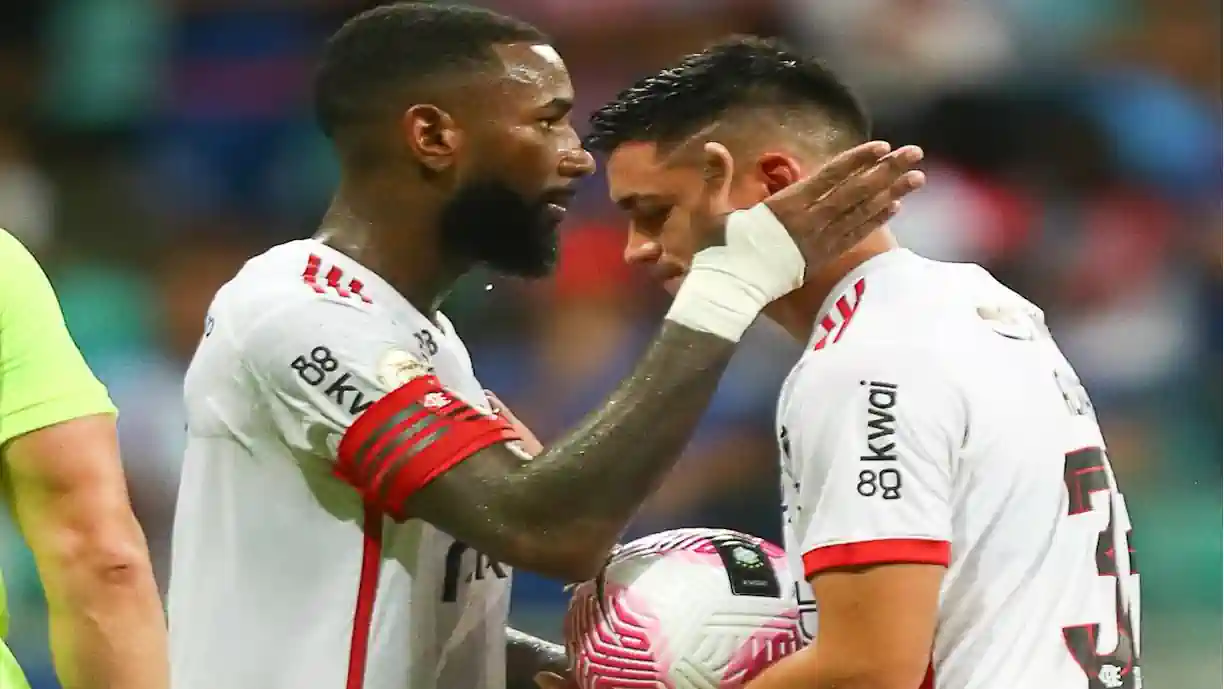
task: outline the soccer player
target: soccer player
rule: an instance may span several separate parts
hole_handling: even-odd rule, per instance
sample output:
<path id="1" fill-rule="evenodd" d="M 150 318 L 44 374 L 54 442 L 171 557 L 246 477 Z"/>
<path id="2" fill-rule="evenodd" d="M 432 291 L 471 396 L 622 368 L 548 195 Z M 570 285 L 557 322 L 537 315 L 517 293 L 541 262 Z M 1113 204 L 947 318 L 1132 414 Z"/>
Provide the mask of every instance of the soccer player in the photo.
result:
<path id="1" fill-rule="evenodd" d="M 1051 689 L 1139 689 L 1139 595 L 1129 522 L 1087 394 L 1043 324 L 1042 311 L 974 265 L 933 262 L 904 250 L 883 226 L 813 275 L 802 287 L 770 304 L 764 312 L 808 347 L 784 385 L 778 410 L 786 545 L 794 568 L 809 582 L 820 614 L 813 645 L 772 667 L 750 684 L 751 689 L 998 689 L 1006 686 Z M 688 221 L 702 182 L 702 168 L 684 162 L 677 149 L 717 140 L 735 159 L 731 197 L 740 208 L 750 207 L 869 137 L 868 118 L 845 86 L 821 65 L 774 42 L 739 37 L 722 42 L 634 85 L 593 116 L 589 148 L 607 153 L 610 196 L 630 217 L 626 260 L 650 266 L 669 288 L 684 294 L 705 229 Z"/>
<path id="2" fill-rule="evenodd" d="M 48 603 L 52 649 L 59 681 L 65 689 L 166 689 L 168 681 L 165 621 L 143 533 L 131 510 L 117 444 L 114 409 L 102 384 L 90 372 L 66 329 L 55 294 L 36 261 L 16 238 L 0 229 L 0 415 L 0 489 L 34 555 Z M 0 641 L 0 688 L 20 689 L 28 685 L 7 647 Z M 2 587 L 0 582 L 0 637 L 8 628 Z"/>
<path id="3" fill-rule="evenodd" d="M 519 443 L 532 438 L 489 402 L 456 331 L 437 308 L 455 279 L 477 264 L 525 278 L 547 274 L 556 256 L 556 230 L 576 181 L 594 169 L 567 117 L 574 95 L 563 61 L 535 28 L 488 11 L 452 5 L 401 3 L 370 10 L 345 23 L 326 48 L 316 85 L 317 114 L 341 161 L 341 183 L 317 237 L 283 244 L 249 261 L 216 295 L 185 382 L 189 435 L 174 533 L 170 601 L 172 676 L 175 689 L 497 689 L 530 686 L 538 668 L 564 669 L 564 649 L 505 629 L 512 566 L 575 581 L 594 576 L 631 516 L 675 462 L 740 338 L 765 303 L 794 289 L 811 272 L 895 213 L 901 197 L 922 183 L 917 149 L 867 142 L 761 206 L 728 216 L 730 172 L 722 149 L 698 152 L 709 168 L 694 221 L 710 228 L 711 240 L 634 374 L 575 430 L 534 456 Z"/>

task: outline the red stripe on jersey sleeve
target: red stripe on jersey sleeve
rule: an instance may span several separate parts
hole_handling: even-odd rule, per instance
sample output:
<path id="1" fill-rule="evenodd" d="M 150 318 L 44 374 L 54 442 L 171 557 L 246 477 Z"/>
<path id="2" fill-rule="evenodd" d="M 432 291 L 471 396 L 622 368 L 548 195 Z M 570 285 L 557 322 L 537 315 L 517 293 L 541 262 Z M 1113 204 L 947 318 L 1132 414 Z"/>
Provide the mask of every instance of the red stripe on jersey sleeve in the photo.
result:
<path id="1" fill-rule="evenodd" d="M 809 578 L 821 572 L 832 568 L 894 563 L 931 564 L 946 566 L 950 563 L 950 542 L 925 539 L 881 539 L 877 540 L 823 546 L 809 551 L 802 556 L 805 578 Z"/>

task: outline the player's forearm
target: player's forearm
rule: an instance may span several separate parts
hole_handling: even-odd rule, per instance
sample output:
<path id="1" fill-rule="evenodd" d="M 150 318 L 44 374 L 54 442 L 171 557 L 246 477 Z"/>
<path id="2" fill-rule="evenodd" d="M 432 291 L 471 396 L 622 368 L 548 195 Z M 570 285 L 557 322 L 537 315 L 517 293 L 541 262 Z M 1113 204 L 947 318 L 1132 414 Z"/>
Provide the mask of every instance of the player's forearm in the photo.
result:
<path id="1" fill-rule="evenodd" d="M 563 646 L 532 636 L 511 628 L 507 628 L 506 663 L 506 689 L 536 689 L 534 678 L 538 672 L 547 671 L 563 675 L 568 669 L 568 660 Z"/>
<path id="2" fill-rule="evenodd" d="M 166 622 L 149 560 L 141 538 L 128 538 L 92 543 L 87 539 L 62 552 L 62 556 L 44 555 L 39 566 L 47 591 L 51 632 L 51 644 L 58 676 L 64 689 L 165 689 L 168 685 Z"/>
<path id="3" fill-rule="evenodd" d="M 3 458 L 14 512 L 21 530 L 34 555 L 48 603 L 55 665 L 64 689 L 164 689 L 168 684 L 166 624 L 150 562 L 146 540 L 130 506 L 118 451 L 114 417 L 108 413 L 68 420 L 13 439 L 4 448 Z"/>
<path id="4" fill-rule="evenodd" d="M 456 466 L 411 497 L 406 511 L 433 523 L 455 537 L 501 561 L 568 580 L 593 578 L 635 512 L 672 468 L 709 401 L 736 347 L 733 342 L 667 321 L 635 371 L 603 405 L 566 436 L 526 463 L 501 444 L 489 447 Z"/>
<path id="5" fill-rule="evenodd" d="M 779 661 L 746 685 L 745 689 L 818 689 L 825 689 L 827 685 L 818 682 L 816 669 L 814 668 L 815 652 L 813 648 L 809 647 Z"/>
<path id="6" fill-rule="evenodd" d="M 771 666 L 747 685 L 745 689 L 912 689 L 921 685 L 924 675 L 888 662 L 884 659 L 860 655 L 853 657 L 833 657 L 829 654 L 820 654 L 817 646 L 813 644 Z"/>
<path id="7" fill-rule="evenodd" d="M 683 449 L 704 412 L 735 349 L 734 343 L 666 321 L 657 339 L 637 368 L 599 409 L 589 414 L 582 423 L 506 480 L 501 507 L 525 527 L 539 527 L 592 543 L 603 557 L 615 544 L 628 522 L 679 459 Z"/>

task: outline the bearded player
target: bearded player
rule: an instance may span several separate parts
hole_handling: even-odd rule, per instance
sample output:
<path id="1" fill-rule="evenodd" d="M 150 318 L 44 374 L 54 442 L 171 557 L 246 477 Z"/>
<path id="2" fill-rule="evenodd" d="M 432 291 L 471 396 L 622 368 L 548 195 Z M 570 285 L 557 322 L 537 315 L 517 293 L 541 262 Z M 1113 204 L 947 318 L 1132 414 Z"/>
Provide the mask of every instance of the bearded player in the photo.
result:
<path id="1" fill-rule="evenodd" d="M 16 238 L 0 229 L 0 419 L 0 491 L 35 558 L 48 607 L 52 649 L 57 677 L 64 689 L 167 689 L 166 625 L 144 536 L 132 511 L 118 449 L 115 410 L 103 385 L 93 376 L 68 333 L 54 291 L 36 261 Z M 0 640 L 0 689 L 21 689 L 28 686 L 8 647 Z M 0 581 L 0 638 L 7 630 L 7 611 Z"/>
<path id="2" fill-rule="evenodd" d="M 923 179 L 912 169 L 921 151 L 874 142 L 855 148 L 800 184 L 748 211 L 730 215 L 725 151 L 698 147 L 708 175 L 694 222 L 708 228 L 712 238 L 634 374 L 579 426 L 548 449 L 523 447 L 533 439 L 487 399 L 455 330 L 437 308 L 455 279 L 477 264 L 526 278 L 548 274 L 556 253 L 556 229 L 576 182 L 594 167 L 567 118 L 574 96 L 563 62 L 535 28 L 490 12 L 457 6 L 407 3 L 381 7 L 352 19 L 329 41 L 315 86 L 318 115 L 340 158 L 343 179 L 316 238 L 290 242 L 253 259 L 216 295 L 185 385 L 189 435 L 175 528 L 170 606 L 173 684 L 176 689 L 495 689 L 530 686 L 537 669 L 566 667 L 563 649 L 505 630 L 512 566 L 575 581 L 594 575 L 632 514 L 674 464 L 741 336 L 764 304 L 798 287 L 805 275 L 882 223 Z"/>
<path id="3" fill-rule="evenodd" d="M 796 572 L 809 581 L 820 614 L 814 644 L 772 667 L 749 685 L 751 689 L 1001 689 L 1139 689 L 1139 580 L 1129 544 L 1130 525 L 1087 394 L 1043 324 L 1042 312 L 977 266 L 930 261 L 901 248 L 882 226 L 764 311 L 807 347 L 781 391 L 777 429 L 781 446 L 786 545 Z M 704 229 L 688 221 L 701 187 L 701 168 L 676 162 L 675 148 L 718 139 L 737 160 L 729 197 L 737 208 L 748 208 L 869 137 L 867 118 L 851 93 L 824 67 L 773 42 L 750 38 L 725 41 L 635 85 L 593 116 L 589 147 L 607 153 L 610 195 L 630 216 L 627 261 L 649 265 L 670 288 L 685 292 Z"/>

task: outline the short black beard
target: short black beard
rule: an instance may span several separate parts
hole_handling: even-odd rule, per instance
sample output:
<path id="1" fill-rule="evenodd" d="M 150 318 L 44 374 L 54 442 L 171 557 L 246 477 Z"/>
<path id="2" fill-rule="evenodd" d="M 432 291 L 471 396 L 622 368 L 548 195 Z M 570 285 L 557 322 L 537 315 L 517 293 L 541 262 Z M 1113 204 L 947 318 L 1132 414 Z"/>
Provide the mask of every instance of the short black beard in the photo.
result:
<path id="1" fill-rule="evenodd" d="M 549 275 L 557 262 L 557 227 L 545 201 L 532 202 L 502 183 L 493 181 L 467 183 L 448 201 L 441 215 L 441 237 L 445 255 L 463 262 L 483 265 L 501 274 L 527 278 L 537 278 Z"/>

